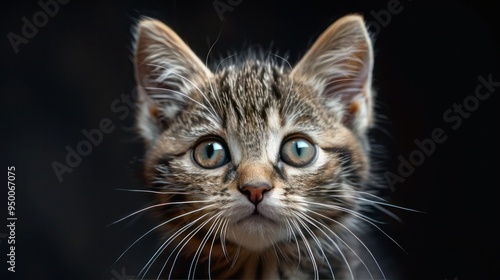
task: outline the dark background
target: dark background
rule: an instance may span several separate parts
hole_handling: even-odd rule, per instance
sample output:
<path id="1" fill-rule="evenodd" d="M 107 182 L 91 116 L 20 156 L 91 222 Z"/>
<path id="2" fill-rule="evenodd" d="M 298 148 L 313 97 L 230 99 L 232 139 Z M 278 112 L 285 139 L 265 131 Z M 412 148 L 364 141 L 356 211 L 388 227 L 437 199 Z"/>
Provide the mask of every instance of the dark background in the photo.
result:
<path id="1" fill-rule="evenodd" d="M 214 1 L 108 1 L 100 3 L 73 0 L 59 8 L 26 44 L 21 44 L 16 54 L 7 36 L 11 32 L 22 36 L 23 16 L 31 20 L 41 8 L 36 1 L 10 1 L 2 4 L 0 27 L 0 80 L 1 168 L 16 166 L 16 274 L 7 273 L 7 228 L 0 226 L 1 279 L 125 279 L 125 275 L 135 275 L 155 249 L 154 235 L 141 242 L 115 264 L 117 257 L 137 238 L 153 225 L 145 214 L 110 227 L 106 225 L 149 203 L 148 195 L 115 190 L 119 188 L 137 189 L 143 187 L 141 172 L 142 143 L 130 128 L 133 124 L 133 114 L 112 109 L 112 104 L 124 106 L 119 99 L 122 94 L 133 95 L 134 79 L 131 58 L 132 26 L 140 14 L 158 18 L 170 25 L 203 60 L 220 32 L 220 36 L 211 53 L 224 56 L 228 50 L 239 50 L 242 46 L 257 44 L 267 47 L 271 45 L 281 53 L 288 51 L 290 61 L 297 61 L 318 35 L 336 19 L 348 13 L 357 12 L 364 14 L 367 21 L 376 23 L 371 29 L 375 37 L 376 60 L 374 74 L 379 121 L 373 136 L 386 146 L 384 162 L 378 164 L 382 178 L 386 170 L 398 174 L 399 154 L 406 159 L 417 147 L 413 141 L 431 137 L 433 128 L 442 128 L 447 136 L 412 174 L 386 192 L 393 203 L 427 212 L 423 214 L 394 210 L 404 221 L 381 225 L 408 253 L 401 250 L 379 233 L 381 242 L 398 262 L 392 265 L 399 267 L 402 279 L 499 279 L 499 241 L 497 200 L 498 176 L 498 94 L 500 87 L 469 114 L 455 131 L 442 117 L 445 112 L 474 94 L 480 76 L 500 82 L 498 10 L 486 1 L 400 1 L 399 12 L 381 22 L 376 15 L 386 13 L 389 1 L 243 1 L 224 13 L 222 21 L 213 5 Z M 65 173 L 60 183 L 50 165 L 56 161 L 64 164 L 68 146 L 74 149 L 85 137 L 81 130 L 98 129 L 101 119 L 109 118 L 115 128 L 69 173 Z M 2 224 L 7 224 L 7 190 L 4 186 L 1 192 Z"/>

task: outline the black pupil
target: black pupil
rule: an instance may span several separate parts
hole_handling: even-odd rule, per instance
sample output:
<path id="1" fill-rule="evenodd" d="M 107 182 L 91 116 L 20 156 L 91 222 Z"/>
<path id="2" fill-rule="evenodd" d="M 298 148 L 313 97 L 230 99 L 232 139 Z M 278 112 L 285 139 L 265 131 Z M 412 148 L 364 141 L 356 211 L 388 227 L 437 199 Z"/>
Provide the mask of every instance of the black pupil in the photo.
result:
<path id="1" fill-rule="evenodd" d="M 210 159 L 214 156 L 215 152 L 214 146 L 213 143 L 209 143 L 206 148 L 206 150 L 207 158 Z"/>
<path id="2" fill-rule="evenodd" d="M 297 155 L 300 157 L 302 156 L 302 152 L 303 148 L 300 147 L 297 141 L 295 144 L 295 146 Z"/>

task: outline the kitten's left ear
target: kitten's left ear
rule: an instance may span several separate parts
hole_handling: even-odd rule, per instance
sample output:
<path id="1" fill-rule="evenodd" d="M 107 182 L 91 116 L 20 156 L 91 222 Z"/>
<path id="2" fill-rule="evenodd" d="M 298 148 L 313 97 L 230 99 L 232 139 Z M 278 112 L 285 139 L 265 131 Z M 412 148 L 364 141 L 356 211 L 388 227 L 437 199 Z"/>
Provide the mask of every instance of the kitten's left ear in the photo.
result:
<path id="1" fill-rule="evenodd" d="M 349 15 L 338 20 L 327 29 L 316 41 L 310 49 L 294 68 L 291 75 L 295 78 L 311 86 L 320 93 L 320 98 L 327 107 L 341 119 L 345 125 L 356 133 L 363 134 L 372 123 L 372 98 L 371 79 L 373 64 L 373 54 L 371 40 L 367 31 L 362 17 L 358 15 Z"/>

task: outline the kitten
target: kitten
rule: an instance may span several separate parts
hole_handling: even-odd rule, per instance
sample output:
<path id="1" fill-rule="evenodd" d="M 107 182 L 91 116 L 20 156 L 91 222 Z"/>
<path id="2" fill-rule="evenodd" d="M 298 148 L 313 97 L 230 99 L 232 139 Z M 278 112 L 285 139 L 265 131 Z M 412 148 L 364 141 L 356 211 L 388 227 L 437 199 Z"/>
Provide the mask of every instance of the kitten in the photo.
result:
<path id="1" fill-rule="evenodd" d="M 320 36 L 305 55 L 293 68 L 281 57 L 261 51 L 251 51 L 229 57 L 212 69 L 208 68 L 170 28 L 153 19 L 143 19 L 138 23 L 134 61 L 139 94 L 137 122 L 139 131 L 146 143 L 145 174 L 156 194 L 156 207 L 163 240 L 141 273 L 145 274 L 153 263 L 160 263 L 161 278 L 301 279 L 379 277 L 383 274 L 371 252 L 359 237 L 361 224 L 374 224 L 361 212 L 368 203 L 367 186 L 372 180 L 367 132 L 373 124 L 371 77 L 373 65 L 372 43 L 361 15 L 348 15 L 335 22 Z"/>

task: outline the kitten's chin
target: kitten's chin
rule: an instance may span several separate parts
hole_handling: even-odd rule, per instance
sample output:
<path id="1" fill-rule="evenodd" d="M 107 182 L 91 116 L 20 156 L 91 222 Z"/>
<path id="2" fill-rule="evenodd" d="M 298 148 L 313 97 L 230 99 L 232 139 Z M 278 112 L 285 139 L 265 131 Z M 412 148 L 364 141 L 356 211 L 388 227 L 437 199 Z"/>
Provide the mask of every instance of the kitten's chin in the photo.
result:
<path id="1" fill-rule="evenodd" d="M 285 240 L 287 232 L 283 226 L 261 215 L 251 215 L 235 223 L 228 226 L 228 231 L 227 238 L 231 241 L 249 250 L 258 252 L 266 249 L 278 242 Z"/>

